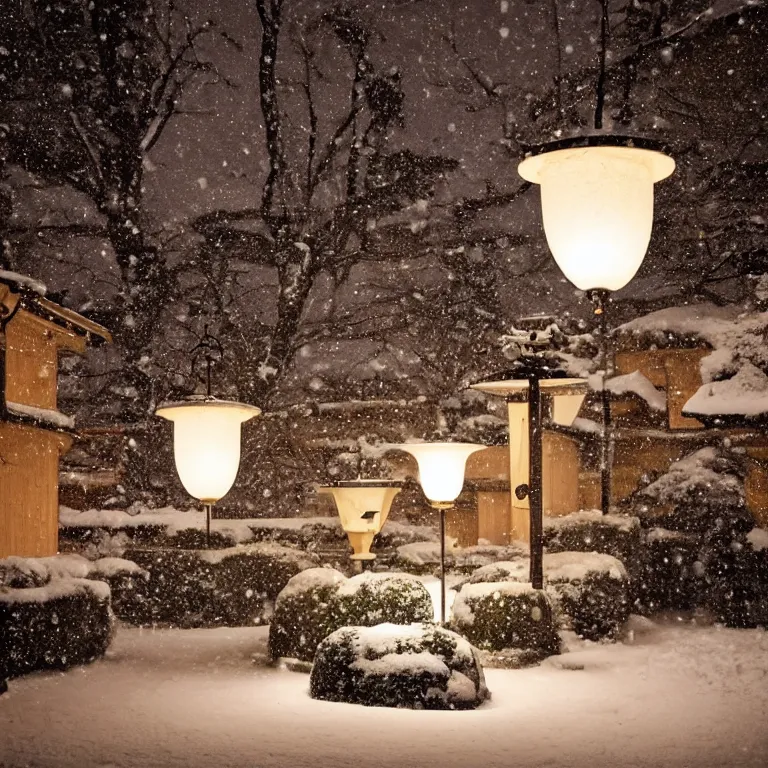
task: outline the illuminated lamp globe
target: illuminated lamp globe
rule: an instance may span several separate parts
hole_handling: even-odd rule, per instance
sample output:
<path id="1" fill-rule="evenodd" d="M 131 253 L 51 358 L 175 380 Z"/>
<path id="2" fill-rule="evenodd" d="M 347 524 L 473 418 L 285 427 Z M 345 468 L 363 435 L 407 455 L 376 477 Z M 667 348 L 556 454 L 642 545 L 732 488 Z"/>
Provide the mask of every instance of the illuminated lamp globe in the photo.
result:
<path id="1" fill-rule="evenodd" d="M 465 443 L 425 443 L 402 444 L 395 447 L 409 453 L 417 459 L 420 484 L 425 495 L 433 506 L 450 506 L 460 494 L 464 483 L 466 461 L 471 454 L 484 449 L 484 445 Z"/>
<path id="2" fill-rule="evenodd" d="M 629 283 L 640 267 L 648 249 L 653 224 L 654 184 L 671 175 L 675 167 L 675 161 L 663 152 L 638 146 L 627 140 L 626 145 L 587 145 L 567 146 L 568 142 L 555 142 L 545 151 L 527 158 L 519 165 L 518 172 L 525 180 L 540 185 L 543 223 L 548 244 L 554 258 L 568 280 L 581 290 L 619 290 Z"/>
<path id="3" fill-rule="evenodd" d="M 261 410 L 257 407 L 236 402 L 206 398 L 163 405 L 156 410 L 156 414 L 174 423 L 174 458 L 179 478 L 188 493 L 206 504 L 213 504 L 227 494 L 236 479 L 240 462 L 241 440 L 241 424 L 260 414 Z"/>

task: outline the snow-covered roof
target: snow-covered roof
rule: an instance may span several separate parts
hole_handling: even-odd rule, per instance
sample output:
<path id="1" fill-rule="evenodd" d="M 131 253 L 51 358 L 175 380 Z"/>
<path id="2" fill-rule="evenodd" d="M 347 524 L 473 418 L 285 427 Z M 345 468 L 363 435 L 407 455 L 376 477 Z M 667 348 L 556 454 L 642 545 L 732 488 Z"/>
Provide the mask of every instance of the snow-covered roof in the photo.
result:
<path id="1" fill-rule="evenodd" d="M 721 307 L 708 303 L 702 303 L 659 310 L 625 324 L 619 328 L 619 333 L 636 335 L 649 344 L 672 347 L 694 343 L 705 344 L 713 350 L 700 361 L 702 385 L 683 407 L 683 414 L 698 417 L 744 417 L 750 420 L 768 413 L 768 312 L 750 311 L 748 307 L 733 305 Z"/>

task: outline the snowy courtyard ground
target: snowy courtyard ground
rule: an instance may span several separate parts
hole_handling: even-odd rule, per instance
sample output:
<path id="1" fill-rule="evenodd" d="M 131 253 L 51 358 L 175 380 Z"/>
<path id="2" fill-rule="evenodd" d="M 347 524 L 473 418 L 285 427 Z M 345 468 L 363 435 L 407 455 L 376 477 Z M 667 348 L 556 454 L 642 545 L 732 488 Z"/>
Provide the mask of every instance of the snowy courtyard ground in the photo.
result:
<path id="1" fill-rule="evenodd" d="M 654 625 L 635 618 L 632 644 L 584 647 L 551 659 L 540 667 L 523 670 L 486 670 L 493 699 L 475 712 L 433 712 L 370 708 L 313 701 L 308 697 L 308 675 L 253 664 L 252 654 L 265 651 L 266 629 L 148 630 L 121 627 L 106 659 L 64 673 L 39 673 L 11 682 L 10 692 L 0 698 L 0 764 L 3 768 L 35 766 L 170 766 L 331 767 L 508 768 L 512 766 L 670 766 L 681 767 L 768 766 L 768 633 L 674 624 Z"/>

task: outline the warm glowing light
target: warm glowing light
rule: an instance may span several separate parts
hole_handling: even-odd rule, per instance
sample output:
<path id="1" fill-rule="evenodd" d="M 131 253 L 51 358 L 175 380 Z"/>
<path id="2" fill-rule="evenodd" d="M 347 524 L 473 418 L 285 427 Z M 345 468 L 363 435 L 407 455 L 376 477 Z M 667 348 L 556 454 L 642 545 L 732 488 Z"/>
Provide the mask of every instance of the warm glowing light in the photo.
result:
<path id="1" fill-rule="evenodd" d="M 400 491 L 400 484 L 385 480 L 371 480 L 342 481 L 332 486 L 317 486 L 317 492 L 329 494 L 333 496 L 342 525 L 353 549 L 352 560 L 373 560 L 376 556 L 369 551 L 375 534 L 381 530 L 389 514 L 393 499 Z"/>
<path id="2" fill-rule="evenodd" d="M 668 177 L 675 169 L 674 159 L 660 152 L 632 147 L 592 146 L 555 150 L 528 158 L 520 164 L 518 171 L 525 180 L 541 185 L 541 203 L 545 233 L 553 257 L 567 278 L 581 290 L 599 289 L 617 290 L 625 286 L 637 272 L 646 254 L 653 225 L 654 183 Z"/>
<path id="3" fill-rule="evenodd" d="M 424 493 L 431 502 L 442 503 L 452 503 L 460 494 L 463 486 L 466 462 L 470 454 L 485 449 L 484 445 L 465 443 L 415 443 L 398 445 L 398 449 L 406 451 L 415 457 L 418 464 L 420 482 Z"/>
<path id="4" fill-rule="evenodd" d="M 240 462 L 241 424 L 261 413 L 259 408 L 235 402 L 212 400 L 201 400 L 164 405 L 157 409 L 155 414 L 174 422 L 174 455 L 177 471 L 184 487 L 190 495 L 206 503 L 214 503 L 223 497 L 231 488 L 236 478 Z"/>

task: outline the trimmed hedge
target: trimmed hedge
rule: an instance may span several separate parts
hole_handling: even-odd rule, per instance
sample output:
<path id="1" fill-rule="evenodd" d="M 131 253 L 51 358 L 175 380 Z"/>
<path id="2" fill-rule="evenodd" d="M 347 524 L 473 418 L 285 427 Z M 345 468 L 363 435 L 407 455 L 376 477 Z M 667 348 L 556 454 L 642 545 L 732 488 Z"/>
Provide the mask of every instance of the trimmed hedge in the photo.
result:
<path id="1" fill-rule="evenodd" d="M 315 699 L 373 706 L 441 710 L 475 709 L 489 696 L 478 654 L 465 640 L 449 630 L 433 625 L 400 626 L 383 624 L 373 627 L 343 627 L 324 639 L 318 648 L 310 678 L 310 695 Z"/>
<path id="2" fill-rule="evenodd" d="M 271 658 L 288 657 L 311 662 L 319 643 L 333 631 L 345 626 L 372 626 L 384 623 L 403 625 L 432 622 L 434 613 L 431 597 L 423 583 L 409 574 L 365 572 L 349 579 L 333 569 L 316 568 L 301 573 L 291 579 L 278 597 L 270 626 L 269 644 Z"/>
<path id="3" fill-rule="evenodd" d="M 453 606 L 452 628 L 480 649 L 495 652 L 513 649 L 519 652 L 519 663 L 534 663 L 559 652 L 560 643 L 552 603 L 545 591 L 533 589 L 529 583 L 509 581 L 465 584 L 456 596 Z"/>
<path id="4" fill-rule="evenodd" d="M 617 637 L 630 614 L 632 604 L 629 579 L 625 568 L 621 561 L 609 555 L 595 552 L 558 552 L 546 554 L 544 558 L 544 573 L 545 589 L 551 601 L 560 629 L 571 629 L 584 638 L 594 640 Z M 470 584 L 504 582 L 528 583 L 530 562 L 527 557 L 515 561 L 495 563 L 477 570 L 470 578 Z"/>
<path id="5" fill-rule="evenodd" d="M 274 600 L 292 576 L 317 564 L 311 557 L 297 550 L 269 543 L 261 543 L 216 550 L 136 549 L 127 551 L 124 555 L 148 573 L 146 580 L 134 580 L 130 588 L 120 592 L 118 614 L 121 619 L 137 625 L 162 624 L 183 627 L 242 626 L 265 623 L 270 617 Z"/>
<path id="6" fill-rule="evenodd" d="M 337 570 L 328 568 L 313 568 L 302 572 L 291 578 L 277 598 L 269 632 L 269 655 L 274 659 L 283 657 L 294 658 L 304 661 L 312 661 L 316 650 L 321 641 L 337 628 L 334 623 L 331 605 L 333 598 L 346 577 Z"/>
<path id="7" fill-rule="evenodd" d="M 589 510 L 558 517 L 549 517 L 544 519 L 544 546 L 548 552 L 596 552 L 613 556 L 622 561 L 630 571 L 639 556 L 642 545 L 642 531 L 638 518 L 625 515 L 602 515 L 599 510 Z"/>
<path id="8" fill-rule="evenodd" d="M 0 681 L 26 674 L 38 669 L 62 669 L 92 661 L 104 654 L 113 637 L 114 619 L 110 606 L 109 587 L 105 583 L 83 579 L 55 579 L 47 585 L 17 589 L 0 589 Z"/>

